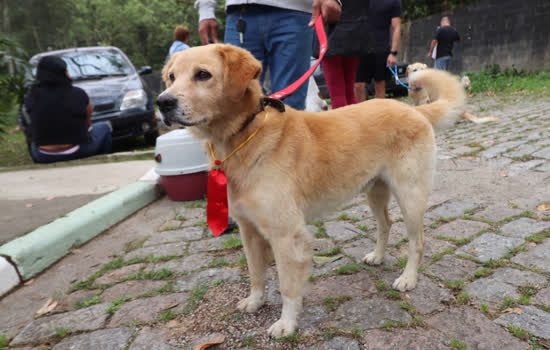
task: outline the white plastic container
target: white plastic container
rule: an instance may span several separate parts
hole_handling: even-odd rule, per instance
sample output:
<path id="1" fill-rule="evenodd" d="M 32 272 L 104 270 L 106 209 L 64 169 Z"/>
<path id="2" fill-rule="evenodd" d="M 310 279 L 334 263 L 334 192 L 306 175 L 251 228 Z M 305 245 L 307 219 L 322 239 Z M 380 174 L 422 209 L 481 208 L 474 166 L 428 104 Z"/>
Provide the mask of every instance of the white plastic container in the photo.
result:
<path id="1" fill-rule="evenodd" d="M 207 179 L 209 167 L 209 163 L 200 141 L 196 139 L 185 129 L 177 129 L 158 137 L 156 141 L 155 156 L 157 163 L 155 170 L 158 175 L 160 175 L 160 180 L 168 196 L 173 200 L 193 200 L 202 198 L 206 195 Z"/>

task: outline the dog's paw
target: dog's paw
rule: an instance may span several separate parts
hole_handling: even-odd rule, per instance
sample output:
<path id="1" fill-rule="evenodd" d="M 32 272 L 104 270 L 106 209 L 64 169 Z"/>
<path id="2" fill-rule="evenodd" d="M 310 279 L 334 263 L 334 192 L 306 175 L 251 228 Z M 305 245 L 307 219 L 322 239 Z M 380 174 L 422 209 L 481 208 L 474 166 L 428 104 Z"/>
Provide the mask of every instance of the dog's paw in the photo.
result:
<path id="1" fill-rule="evenodd" d="M 296 330 L 297 322 L 292 320 L 284 319 L 280 319 L 272 325 L 268 330 L 268 335 L 274 338 L 282 337 L 283 336 L 287 336 L 291 334 Z"/>
<path id="2" fill-rule="evenodd" d="M 248 297 L 243 299 L 238 302 L 237 307 L 239 310 L 244 312 L 251 313 L 256 312 L 264 303 L 265 302 L 263 298 L 252 295 Z"/>
<path id="3" fill-rule="evenodd" d="M 373 252 L 366 254 L 362 260 L 364 262 L 367 264 L 372 265 L 380 265 L 383 261 L 384 257 L 382 255 L 381 257 L 376 255 L 374 251 Z"/>
<path id="4" fill-rule="evenodd" d="M 414 289 L 416 287 L 417 279 L 417 275 L 407 274 L 404 272 L 400 277 L 395 280 L 392 286 L 395 289 L 403 292 L 405 291 Z"/>

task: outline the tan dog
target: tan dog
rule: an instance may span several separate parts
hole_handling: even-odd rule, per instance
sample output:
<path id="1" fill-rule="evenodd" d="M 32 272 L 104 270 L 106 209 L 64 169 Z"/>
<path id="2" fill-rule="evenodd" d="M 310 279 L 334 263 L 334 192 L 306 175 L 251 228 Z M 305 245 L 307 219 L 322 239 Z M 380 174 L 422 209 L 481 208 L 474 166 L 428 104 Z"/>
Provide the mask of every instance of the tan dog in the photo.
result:
<path id="1" fill-rule="evenodd" d="M 290 334 L 296 329 L 305 284 L 311 272 L 313 238 L 306 228 L 306 223 L 312 221 L 328 210 L 336 208 L 363 190 L 368 191 L 368 200 L 378 224 L 378 238 L 375 250 L 365 255 L 363 260 L 369 264 L 382 264 L 391 223 L 388 213 L 388 202 L 392 193 L 400 205 L 409 236 L 408 261 L 403 273 L 392 285 L 402 292 L 415 287 L 424 244 L 423 220 L 434 174 L 436 151 L 433 128 L 452 123 L 459 115 L 464 99 L 464 93 L 458 81 L 447 72 L 428 70 L 413 74 L 413 80 L 420 83 L 429 91 L 436 90 L 434 103 L 414 108 L 396 101 L 378 99 L 321 113 L 298 111 L 286 106 L 284 113 L 270 106 L 263 108 L 261 88 L 258 79 L 262 66 L 249 52 L 234 46 L 218 44 L 193 48 L 174 54 L 162 71 L 168 87 L 157 99 L 165 122 L 184 124 L 196 137 L 211 141 L 216 159 L 223 159 L 256 132 L 249 142 L 221 165 L 227 176 L 230 213 L 239 225 L 249 268 L 251 284 L 250 296 L 240 301 L 237 306 L 241 310 L 255 313 L 265 302 L 265 270 L 275 257 L 283 303 L 281 318 L 268 329 L 269 335 L 277 337 Z"/>
<path id="2" fill-rule="evenodd" d="M 430 98 L 426 89 L 423 89 L 422 85 L 416 86 L 416 84 L 411 84 L 409 79 L 409 86 L 412 88 L 408 90 L 409 97 L 413 100 L 414 105 L 417 106 L 430 103 Z M 416 62 L 407 66 L 406 72 L 406 76 L 410 78 L 410 75 L 414 72 L 424 70 L 429 68 L 425 63 Z"/>

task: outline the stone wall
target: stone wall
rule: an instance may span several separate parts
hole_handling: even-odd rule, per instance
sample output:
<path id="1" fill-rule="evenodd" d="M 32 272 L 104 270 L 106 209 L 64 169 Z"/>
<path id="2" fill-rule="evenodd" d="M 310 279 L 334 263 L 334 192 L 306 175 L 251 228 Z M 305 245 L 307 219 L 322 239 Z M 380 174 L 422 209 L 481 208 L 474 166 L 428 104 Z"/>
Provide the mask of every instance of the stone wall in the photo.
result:
<path id="1" fill-rule="evenodd" d="M 536 71 L 544 69 L 550 69 L 550 0 L 482 0 L 470 6 L 458 9 L 448 14 L 453 24 L 461 36 L 462 42 L 456 45 L 454 51 L 454 63 L 452 67 L 453 72 L 480 71 L 490 64 L 497 64 L 504 68 L 515 66 L 519 70 Z M 423 62 L 433 67 L 433 60 L 427 57 L 430 43 L 434 32 L 442 15 L 434 15 L 413 22 L 403 24 L 403 35 L 401 43 L 401 55 L 400 59 L 406 62 Z"/>

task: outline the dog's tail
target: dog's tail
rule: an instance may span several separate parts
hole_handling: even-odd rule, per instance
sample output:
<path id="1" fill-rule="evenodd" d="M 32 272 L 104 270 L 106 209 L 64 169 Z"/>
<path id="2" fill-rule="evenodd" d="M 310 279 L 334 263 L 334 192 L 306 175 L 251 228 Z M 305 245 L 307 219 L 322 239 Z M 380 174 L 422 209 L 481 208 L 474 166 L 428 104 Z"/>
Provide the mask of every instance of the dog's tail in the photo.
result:
<path id="1" fill-rule="evenodd" d="M 444 130 L 456 122 L 463 111 L 463 107 L 465 100 L 465 95 L 464 90 L 460 82 L 456 77 L 445 71 L 432 69 L 427 69 L 412 73 L 409 77 L 409 84 L 414 87 L 425 89 L 430 99 L 431 103 L 415 107 L 416 110 L 420 112 L 429 120 L 436 131 Z"/>

